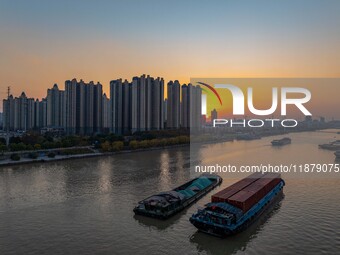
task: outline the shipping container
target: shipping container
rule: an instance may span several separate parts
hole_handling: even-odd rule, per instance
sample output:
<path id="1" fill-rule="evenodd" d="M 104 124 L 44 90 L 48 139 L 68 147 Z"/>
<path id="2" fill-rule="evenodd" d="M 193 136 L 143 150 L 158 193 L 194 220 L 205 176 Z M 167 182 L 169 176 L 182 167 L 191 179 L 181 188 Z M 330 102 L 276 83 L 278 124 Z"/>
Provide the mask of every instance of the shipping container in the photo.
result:
<path id="1" fill-rule="evenodd" d="M 240 209 L 244 212 L 248 211 L 252 206 L 256 204 L 257 200 L 256 193 L 244 190 L 242 190 L 240 191 L 231 197 L 227 200 L 229 204 L 234 205 L 234 206 L 239 208 Z"/>
<path id="2" fill-rule="evenodd" d="M 227 202 L 241 209 L 245 212 L 247 211 L 258 202 L 276 186 L 280 183 L 281 179 L 281 174 L 273 174 L 271 173 L 266 175 L 262 178 L 257 179 L 249 185 L 245 187 L 245 188 L 226 199 L 226 203 Z"/>
<path id="3" fill-rule="evenodd" d="M 268 174 L 263 174 L 259 172 L 257 172 L 243 179 L 224 189 L 213 195 L 212 194 L 211 201 L 214 202 L 227 202 L 228 198 L 232 196 L 250 185 L 261 178 L 263 178 Z"/>
<path id="4" fill-rule="evenodd" d="M 259 185 L 255 183 L 253 183 L 253 184 L 245 188 L 244 190 L 247 191 L 255 193 L 257 193 L 259 198 L 261 199 L 262 198 L 267 194 L 266 189 L 266 187 L 261 185 Z"/>
<path id="5" fill-rule="evenodd" d="M 259 185 L 261 185 L 265 188 L 265 192 L 267 193 L 275 187 L 281 180 L 280 178 L 268 179 L 270 178 L 264 178 L 260 180 L 256 183 Z"/>

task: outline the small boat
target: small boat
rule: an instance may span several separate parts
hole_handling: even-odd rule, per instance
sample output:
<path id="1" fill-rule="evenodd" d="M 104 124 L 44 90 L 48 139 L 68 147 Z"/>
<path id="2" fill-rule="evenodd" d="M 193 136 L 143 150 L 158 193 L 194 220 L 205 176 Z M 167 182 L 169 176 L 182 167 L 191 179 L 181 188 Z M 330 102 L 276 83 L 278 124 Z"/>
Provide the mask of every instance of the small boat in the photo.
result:
<path id="1" fill-rule="evenodd" d="M 286 145 L 291 143 L 291 139 L 287 137 L 285 137 L 285 138 L 273 140 L 271 143 L 273 146 L 281 146 Z"/>
<path id="2" fill-rule="evenodd" d="M 334 154 L 338 160 L 339 158 L 340 160 L 340 150 L 336 151 Z"/>
<path id="3" fill-rule="evenodd" d="M 156 218 L 165 219 L 170 217 L 187 207 L 202 197 L 210 191 L 222 183 L 222 179 L 220 176 L 212 174 L 204 174 L 170 191 L 160 193 L 149 197 L 139 202 L 137 206 L 133 210 L 135 214 L 147 216 Z"/>
<path id="4" fill-rule="evenodd" d="M 200 231 L 216 236 L 222 237 L 239 233 L 247 228 L 258 219 L 264 212 L 268 212 L 277 202 L 283 198 L 283 187 L 285 183 L 281 178 L 280 174 L 272 173 L 263 174 L 259 173 L 256 173 L 228 187 L 212 196 L 212 202 L 207 204 L 204 209 L 199 209 L 198 212 L 191 216 L 190 221 Z"/>
<path id="5" fill-rule="evenodd" d="M 319 148 L 323 149 L 332 150 L 340 150 L 340 140 L 336 140 L 336 141 L 331 142 L 327 144 L 321 144 L 320 143 Z"/>

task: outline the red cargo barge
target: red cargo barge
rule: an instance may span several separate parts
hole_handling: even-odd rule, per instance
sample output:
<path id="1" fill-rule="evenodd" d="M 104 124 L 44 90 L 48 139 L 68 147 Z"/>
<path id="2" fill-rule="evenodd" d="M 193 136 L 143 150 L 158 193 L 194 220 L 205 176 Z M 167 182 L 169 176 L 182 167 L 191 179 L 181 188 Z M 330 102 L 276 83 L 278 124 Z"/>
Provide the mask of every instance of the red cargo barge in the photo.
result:
<path id="1" fill-rule="evenodd" d="M 255 173 L 224 189 L 212 196 L 212 202 L 206 205 L 204 209 L 199 211 L 190 218 L 190 222 L 200 230 L 214 235 L 223 236 L 237 233 L 245 229 L 252 223 L 277 200 L 283 196 L 283 187 L 285 184 L 280 174 L 270 173 L 265 174 Z"/>

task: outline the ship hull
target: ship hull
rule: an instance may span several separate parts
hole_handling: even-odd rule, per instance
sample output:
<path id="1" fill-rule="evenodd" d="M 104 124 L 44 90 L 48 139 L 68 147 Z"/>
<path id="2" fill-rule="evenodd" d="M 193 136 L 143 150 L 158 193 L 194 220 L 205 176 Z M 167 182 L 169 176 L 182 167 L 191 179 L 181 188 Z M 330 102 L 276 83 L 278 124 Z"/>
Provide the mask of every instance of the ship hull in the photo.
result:
<path id="1" fill-rule="evenodd" d="M 222 178 L 219 177 L 213 183 L 190 198 L 184 201 L 177 207 L 172 210 L 165 212 L 152 211 L 146 210 L 142 208 L 136 207 L 133 210 L 135 214 L 154 218 L 162 219 L 164 220 L 178 213 L 197 201 L 222 183 Z M 188 183 L 185 184 L 173 190 L 179 189 L 183 186 L 188 185 Z M 192 181 L 188 182 L 191 183 Z"/>
<path id="2" fill-rule="evenodd" d="M 340 159 L 340 151 L 337 151 L 333 154 L 335 155 L 337 159 Z"/>
<path id="3" fill-rule="evenodd" d="M 324 145 L 319 145 L 319 148 L 323 149 L 337 151 L 335 150 L 340 150 L 340 145 L 322 144 Z"/>
<path id="4" fill-rule="evenodd" d="M 273 141 L 270 143 L 274 146 L 281 146 L 291 144 L 291 141 Z"/>
<path id="5" fill-rule="evenodd" d="M 270 143 L 274 146 L 281 146 L 289 144 L 291 144 L 291 139 L 287 137 L 284 138 L 276 140 L 274 140 Z"/>
<path id="6" fill-rule="evenodd" d="M 253 216 L 250 217 L 241 224 L 240 224 L 235 228 L 231 228 L 228 226 L 211 224 L 208 222 L 200 221 L 194 218 L 190 218 L 190 222 L 200 231 L 214 236 L 220 237 L 224 237 L 237 234 L 247 229 L 251 225 L 260 219 L 262 215 L 269 213 L 279 201 L 281 201 L 283 197 L 283 186 L 284 185 L 280 184 L 277 186 L 281 186 L 273 189 L 273 196 L 264 201 L 264 206 L 260 207 Z M 277 191 L 274 190 L 277 189 Z"/>

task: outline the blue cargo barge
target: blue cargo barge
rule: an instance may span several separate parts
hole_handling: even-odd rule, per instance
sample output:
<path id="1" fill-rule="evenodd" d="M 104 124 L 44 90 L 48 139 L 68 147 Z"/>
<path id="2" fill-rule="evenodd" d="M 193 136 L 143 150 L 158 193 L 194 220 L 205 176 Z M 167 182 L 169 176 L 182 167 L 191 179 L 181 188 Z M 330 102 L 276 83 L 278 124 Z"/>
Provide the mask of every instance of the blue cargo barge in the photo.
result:
<path id="1" fill-rule="evenodd" d="M 162 219 L 165 219 L 170 217 L 187 207 L 202 197 L 210 191 L 222 183 L 222 179 L 219 175 L 208 174 L 206 175 L 202 175 L 170 191 L 160 193 L 149 197 L 139 202 L 137 206 L 133 210 L 135 214 Z"/>
<path id="2" fill-rule="evenodd" d="M 205 208 L 200 210 L 191 216 L 190 222 L 201 231 L 216 236 L 222 237 L 238 233 L 246 229 L 262 215 L 266 211 L 270 208 L 279 200 L 283 197 L 283 189 L 285 182 L 280 178 L 272 189 L 270 185 L 270 191 L 269 191 L 262 195 L 254 192 L 252 197 L 259 199 L 248 209 L 248 207 L 241 207 L 249 203 L 245 198 L 241 204 L 240 195 L 228 198 L 227 201 L 231 202 L 214 202 L 207 204 Z M 249 189 L 252 186 L 256 186 L 260 187 L 260 184 L 255 182 L 249 185 Z M 240 192 L 246 192 L 244 190 Z M 265 186 L 263 190 L 265 190 Z"/>

